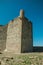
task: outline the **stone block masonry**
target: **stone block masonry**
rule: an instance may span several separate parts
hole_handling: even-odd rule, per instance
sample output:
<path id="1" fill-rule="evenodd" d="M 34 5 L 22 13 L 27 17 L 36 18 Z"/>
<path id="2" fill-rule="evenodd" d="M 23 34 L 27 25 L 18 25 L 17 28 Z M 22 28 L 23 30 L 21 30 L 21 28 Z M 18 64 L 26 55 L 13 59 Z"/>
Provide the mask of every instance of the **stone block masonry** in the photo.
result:
<path id="1" fill-rule="evenodd" d="M 33 51 L 33 47 L 32 36 L 32 24 L 24 15 L 24 11 L 22 9 L 20 12 L 20 16 L 9 22 L 8 25 L 4 26 L 0 26 L 0 49 L 5 51 L 8 52 L 20 53 L 31 52 Z"/>
<path id="2" fill-rule="evenodd" d="M 6 44 L 7 36 L 7 25 L 5 26 L 0 25 L 0 51 L 2 51 L 6 48 Z"/>

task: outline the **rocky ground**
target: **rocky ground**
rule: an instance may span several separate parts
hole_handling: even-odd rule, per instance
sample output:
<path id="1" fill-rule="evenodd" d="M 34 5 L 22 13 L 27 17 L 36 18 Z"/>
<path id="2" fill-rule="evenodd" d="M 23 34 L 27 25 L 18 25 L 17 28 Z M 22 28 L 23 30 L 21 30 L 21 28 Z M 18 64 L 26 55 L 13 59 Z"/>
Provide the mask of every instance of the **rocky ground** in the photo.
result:
<path id="1" fill-rule="evenodd" d="M 0 54 L 0 65 L 43 65 L 43 53 L 28 53 L 20 54 L 8 53 L 4 53 Z"/>

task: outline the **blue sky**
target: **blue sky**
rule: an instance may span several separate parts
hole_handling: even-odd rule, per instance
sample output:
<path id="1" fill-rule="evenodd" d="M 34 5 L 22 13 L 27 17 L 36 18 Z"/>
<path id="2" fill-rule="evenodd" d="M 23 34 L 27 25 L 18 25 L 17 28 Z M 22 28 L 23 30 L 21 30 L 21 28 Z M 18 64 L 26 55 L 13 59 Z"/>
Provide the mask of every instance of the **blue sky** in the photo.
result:
<path id="1" fill-rule="evenodd" d="M 11 20 L 17 17 L 18 15 L 19 17 L 19 13 L 20 9 L 23 9 L 25 11 L 25 15 L 28 19 L 32 21 L 33 25 L 33 45 L 36 46 L 43 46 L 43 0 L 0 0 L 0 25 L 5 25 L 6 24 Z"/>

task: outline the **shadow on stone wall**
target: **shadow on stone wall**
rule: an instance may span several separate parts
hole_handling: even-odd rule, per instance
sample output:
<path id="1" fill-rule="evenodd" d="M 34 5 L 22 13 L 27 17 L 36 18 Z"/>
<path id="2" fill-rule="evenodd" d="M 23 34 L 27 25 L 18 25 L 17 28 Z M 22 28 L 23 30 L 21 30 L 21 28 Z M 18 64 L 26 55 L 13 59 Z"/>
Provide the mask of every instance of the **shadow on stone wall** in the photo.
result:
<path id="1" fill-rule="evenodd" d="M 33 47 L 32 36 L 32 23 L 30 21 L 29 22 L 27 18 L 21 18 L 23 19 L 22 22 L 22 27 L 21 40 L 21 53 L 25 53 L 32 52 L 33 51 Z"/>
<path id="2" fill-rule="evenodd" d="M 6 42 L 7 34 L 7 25 L 5 26 L 1 25 L 3 26 L 0 25 L 0 51 L 1 51 L 5 50 L 6 46 Z"/>
<path id="3" fill-rule="evenodd" d="M 43 46 L 36 46 L 34 47 L 33 48 L 33 52 L 43 52 Z"/>

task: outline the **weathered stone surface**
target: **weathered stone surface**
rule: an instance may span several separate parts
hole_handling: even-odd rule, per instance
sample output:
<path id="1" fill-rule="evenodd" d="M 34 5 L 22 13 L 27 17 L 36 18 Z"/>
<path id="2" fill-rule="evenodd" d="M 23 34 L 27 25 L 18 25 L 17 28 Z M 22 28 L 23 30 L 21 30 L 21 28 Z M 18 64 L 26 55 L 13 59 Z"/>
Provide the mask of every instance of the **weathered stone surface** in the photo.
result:
<path id="1" fill-rule="evenodd" d="M 32 37 L 32 23 L 25 18 L 23 18 L 22 23 L 22 39 L 21 48 L 21 52 L 25 52 L 23 53 L 28 52 L 32 52 L 33 50 Z"/>
<path id="2" fill-rule="evenodd" d="M 20 53 L 23 52 L 21 53 L 25 52 L 29 52 L 33 51 L 32 37 L 32 24 L 29 20 L 28 22 L 28 19 L 24 17 L 24 11 L 22 10 L 21 9 L 20 16 L 13 20 L 8 23 L 8 25 L 4 26 L 0 26 L 0 50 L 11 51 L 12 53 L 12 51 L 16 53 Z"/>
<path id="3" fill-rule="evenodd" d="M 0 51 L 2 51 L 6 48 L 6 44 L 7 32 L 7 25 L 5 26 L 0 26 Z"/>
<path id="4" fill-rule="evenodd" d="M 20 53 L 21 47 L 21 33 L 22 29 L 21 31 L 22 27 L 22 21 L 20 19 L 16 19 L 12 22 L 11 22 L 8 24 L 7 35 L 6 47 L 8 51 L 14 51 L 16 53 Z"/>

